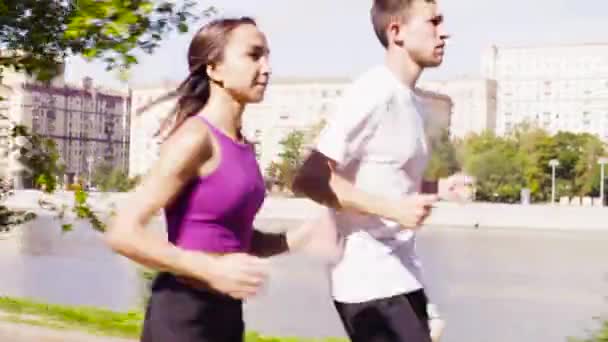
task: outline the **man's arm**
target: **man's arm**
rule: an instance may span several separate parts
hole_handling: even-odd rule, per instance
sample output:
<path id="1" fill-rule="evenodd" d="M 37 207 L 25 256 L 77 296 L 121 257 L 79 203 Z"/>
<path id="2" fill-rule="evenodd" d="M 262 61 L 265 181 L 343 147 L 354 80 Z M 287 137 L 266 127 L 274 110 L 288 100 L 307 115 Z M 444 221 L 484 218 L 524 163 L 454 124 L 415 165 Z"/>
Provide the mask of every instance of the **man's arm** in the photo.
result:
<path id="1" fill-rule="evenodd" d="M 386 199 L 382 197 L 373 195 L 357 188 L 348 180 L 336 173 L 336 162 L 319 152 L 314 150 L 305 161 L 296 174 L 292 187 L 292 191 L 297 194 L 301 194 L 322 205 L 336 209 L 354 212 L 381 217 L 389 219 L 399 220 L 394 214 L 397 210 L 395 201 Z"/>
<path id="2" fill-rule="evenodd" d="M 292 187 L 294 193 L 303 195 L 322 205 L 336 209 L 380 217 L 394 221 L 406 228 L 418 228 L 430 213 L 431 205 L 438 200 L 437 195 L 415 195 L 407 196 L 401 199 L 390 199 L 374 195 L 362 190 L 358 189 L 348 180 L 336 173 L 336 162 L 315 150 L 309 156 L 296 174 Z"/>
<path id="3" fill-rule="evenodd" d="M 263 232 L 258 230 L 254 230 L 251 243 L 250 254 L 260 257 L 268 257 L 284 253 L 290 250 L 288 243 L 286 233 L 273 233 Z"/>

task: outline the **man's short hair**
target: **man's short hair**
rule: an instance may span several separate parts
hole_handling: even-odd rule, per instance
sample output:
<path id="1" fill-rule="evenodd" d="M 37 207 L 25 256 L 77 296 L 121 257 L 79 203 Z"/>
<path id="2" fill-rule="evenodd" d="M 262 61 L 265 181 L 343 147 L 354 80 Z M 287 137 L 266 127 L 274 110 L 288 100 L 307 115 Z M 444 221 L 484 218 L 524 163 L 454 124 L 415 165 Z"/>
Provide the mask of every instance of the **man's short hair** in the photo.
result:
<path id="1" fill-rule="evenodd" d="M 388 47 L 388 39 L 386 34 L 386 30 L 392 19 L 403 17 L 407 14 L 407 11 L 412 4 L 417 1 L 436 2 L 433 0 L 374 0 L 374 2 L 371 11 L 371 19 L 374 31 L 379 41 L 385 48 Z"/>

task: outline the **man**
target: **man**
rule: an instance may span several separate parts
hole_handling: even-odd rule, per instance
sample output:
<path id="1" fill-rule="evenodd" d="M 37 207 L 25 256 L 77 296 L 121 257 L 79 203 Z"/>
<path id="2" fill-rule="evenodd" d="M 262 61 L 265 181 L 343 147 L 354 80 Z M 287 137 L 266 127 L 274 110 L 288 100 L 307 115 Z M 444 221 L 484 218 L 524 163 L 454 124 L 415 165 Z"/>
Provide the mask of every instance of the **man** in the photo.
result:
<path id="1" fill-rule="evenodd" d="M 336 308 L 351 340 L 355 342 L 373 342 L 377 341 L 408 342 L 430 341 L 428 303 L 423 284 L 421 266 L 415 251 L 415 230 L 423 224 L 438 196 L 418 194 L 424 190 L 422 177 L 429 155 L 429 146 L 424 128 L 433 120 L 431 113 L 425 113 L 422 100 L 414 87 L 424 68 L 440 66 L 443 59 L 445 42 L 448 37 L 443 28 L 443 19 L 436 0 L 375 0 L 371 12 L 371 19 L 375 33 L 386 50 L 384 63 L 374 67 L 362 75 L 347 88 L 337 110 L 322 132 L 316 147 L 299 171 L 293 185 L 293 190 L 331 208 L 331 218 L 336 228 L 338 243 L 342 246 L 341 257 L 332 265 L 331 290 Z"/>

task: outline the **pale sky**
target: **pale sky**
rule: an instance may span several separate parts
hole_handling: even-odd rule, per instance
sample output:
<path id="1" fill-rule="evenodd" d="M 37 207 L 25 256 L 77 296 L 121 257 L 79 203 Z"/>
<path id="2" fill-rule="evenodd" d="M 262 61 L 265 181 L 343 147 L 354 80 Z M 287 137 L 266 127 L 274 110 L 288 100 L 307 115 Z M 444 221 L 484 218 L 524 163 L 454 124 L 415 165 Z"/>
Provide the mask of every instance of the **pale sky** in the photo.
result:
<path id="1" fill-rule="evenodd" d="M 218 0 L 205 2 L 215 5 L 229 13 L 255 16 L 269 40 L 274 76 L 321 77 L 353 77 L 370 66 L 382 61 L 382 50 L 373 33 L 369 18 L 370 0 Z M 440 68 L 427 71 L 424 77 L 430 79 L 447 79 L 461 75 L 479 75 L 481 50 L 489 45 L 508 46 L 608 42 L 608 25 L 605 20 L 608 13 L 608 0 L 439 0 L 440 7 L 445 17 L 446 28 L 452 37 L 447 47 L 444 63 Z M 191 34 L 178 35 L 174 34 L 152 55 L 144 55 L 132 72 L 131 81 L 132 85 L 157 83 L 165 80 L 181 80 L 186 74 L 186 54 Z M 73 59 L 68 64 L 66 75 L 69 82 L 79 82 L 86 75 L 92 76 L 97 84 L 115 87 L 121 86 L 115 75 L 106 72 L 100 63 L 87 63 L 79 59 Z"/>

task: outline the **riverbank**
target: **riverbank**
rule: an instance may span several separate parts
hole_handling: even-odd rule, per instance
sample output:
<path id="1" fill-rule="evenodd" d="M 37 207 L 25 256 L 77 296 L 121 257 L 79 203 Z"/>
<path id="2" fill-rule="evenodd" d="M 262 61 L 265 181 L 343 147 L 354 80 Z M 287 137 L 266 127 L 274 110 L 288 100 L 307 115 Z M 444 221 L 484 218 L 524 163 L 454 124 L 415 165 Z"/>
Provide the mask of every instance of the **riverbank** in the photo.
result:
<path id="1" fill-rule="evenodd" d="M 426 222 L 426 226 L 453 227 L 459 227 L 479 229 L 488 228 L 521 229 L 568 230 L 603 230 L 608 231 L 608 222 L 606 218 L 608 207 L 563 206 L 558 204 L 553 205 L 547 204 L 522 205 L 518 204 L 474 203 L 462 204 L 443 202 L 439 202 Z M 261 210 L 258 216 L 258 220 L 302 220 L 314 218 L 323 208 L 309 199 L 269 196 Z M 40 212 L 37 202 L 41 196 L 46 196 L 56 203 L 70 204 L 72 200 L 71 193 L 59 192 L 51 197 L 44 195 L 37 191 L 25 190 L 8 199 L 6 205 L 12 208 Z M 98 211 L 109 212 L 118 208 L 127 198 L 128 194 L 122 193 L 91 193 L 90 202 L 92 207 Z"/>
<path id="2" fill-rule="evenodd" d="M 0 340 L 16 342 L 127 342 L 136 341 L 140 335 L 143 317 L 143 311 L 117 312 L 91 307 L 66 306 L 34 302 L 30 300 L 4 297 L 0 297 Z M 345 339 L 331 338 L 319 340 L 302 339 L 291 337 L 287 338 L 262 336 L 255 332 L 248 332 L 244 342 L 279 342 L 283 341 L 296 342 L 345 342 Z"/>
<path id="3" fill-rule="evenodd" d="M 463 204 L 443 202 L 439 202 L 424 224 L 430 227 L 449 227 L 481 229 L 522 229 L 529 230 L 533 229 L 550 230 L 577 230 L 608 231 L 608 207 L 585 207 L 550 205 L 539 204 L 532 205 L 482 203 L 469 203 Z M 259 220 L 269 220 L 286 219 L 303 220 L 313 218 L 323 209 L 318 205 L 306 199 L 269 197 L 258 216 Z"/>
<path id="4" fill-rule="evenodd" d="M 21 342 L 133 342 L 137 339 L 127 339 L 113 338 L 105 336 L 97 336 L 75 331 L 54 329 L 30 324 L 10 322 L 4 321 L 2 312 L 0 315 L 0 341 Z"/>

